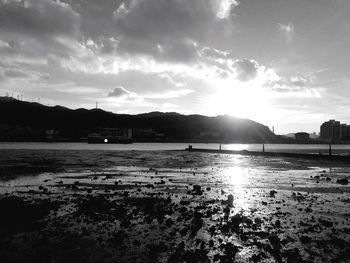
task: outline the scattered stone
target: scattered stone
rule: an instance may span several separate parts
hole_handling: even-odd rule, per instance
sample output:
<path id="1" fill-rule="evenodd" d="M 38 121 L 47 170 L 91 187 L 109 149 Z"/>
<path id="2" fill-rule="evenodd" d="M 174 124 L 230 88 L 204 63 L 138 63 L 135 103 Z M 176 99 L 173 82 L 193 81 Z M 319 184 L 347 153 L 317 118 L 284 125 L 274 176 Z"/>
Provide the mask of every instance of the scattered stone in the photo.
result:
<path id="1" fill-rule="evenodd" d="M 348 185 L 349 181 L 348 183 L 348 179 L 342 178 L 344 179 L 339 179 L 338 178 L 337 183 L 343 185 Z"/>
<path id="2" fill-rule="evenodd" d="M 227 204 L 229 207 L 233 207 L 233 202 L 234 198 L 232 194 L 230 194 L 229 196 L 228 194 Z"/>
<path id="3" fill-rule="evenodd" d="M 275 197 L 275 194 L 278 192 L 275 190 L 271 190 L 269 194 L 270 194 L 270 197 Z"/>
<path id="4" fill-rule="evenodd" d="M 311 238 L 308 236 L 300 236 L 299 240 L 303 243 L 306 244 L 311 242 Z"/>
<path id="5" fill-rule="evenodd" d="M 275 227 L 280 228 L 281 226 L 280 220 L 276 220 L 275 225 Z"/>
<path id="6" fill-rule="evenodd" d="M 191 235 L 189 235 L 193 237 L 197 234 L 198 230 L 202 228 L 203 224 L 203 218 L 202 220 L 203 215 L 202 213 L 195 211 L 193 215 L 193 218 L 191 224 Z"/>
<path id="7" fill-rule="evenodd" d="M 197 185 L 193 185 L 193 194 L 196 195 L 202 195 L 203 193 L 202 188 L 201 190 L 201 186 Z"/>
<path id="8" fill-rule="evenodd" d="M 320 218 L 319 220 L 320 224 L 321 224 L 326 227 L 332 227 L 333 226 L 333 222 L 325 219 Z"/>

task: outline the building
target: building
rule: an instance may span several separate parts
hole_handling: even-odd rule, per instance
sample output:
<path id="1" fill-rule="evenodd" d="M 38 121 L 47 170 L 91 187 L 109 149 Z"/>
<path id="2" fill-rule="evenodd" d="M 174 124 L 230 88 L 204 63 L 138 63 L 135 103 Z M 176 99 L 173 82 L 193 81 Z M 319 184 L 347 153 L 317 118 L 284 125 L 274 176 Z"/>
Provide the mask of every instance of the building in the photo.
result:
<path id="1" fill-rule="evenodd" d="M 52 129 L 48 129 L 46 130 L 45 131 L 45 136 L 46 140 L 54 140 L 58 138 L 59 136 L 59 131 Z"/>
<path id="2" fill-rule="evenodd" d="M 339 136 L 341 139 L 347 137 L 347 131 L 348 125 L 346 124 L 342 124 L 341 123 L 340 128 Z"/>
<path id="3" fill-rule="evenodd" d="M 350 137 L 350 125 L 347 125 L 346 136 L 349 140 Z"/>
<path id="4" fill-rule="evenodd" d="M 338 121 L 332 120 L 327 121 L 329 122 L 325 122 L 321 125 L 320 130 L 320 136 L 322 139 L 333 140 L 339 140 L 340 138 L 341 133 L 340 132 L 340 122 Z"/>
<path id="5" fill-rule="evenodd" d="M 96 132 L 102 136 L 109 136 L 126 138 L 130 139 L 133 137 L 132 130 L 133 129 L 127 128 L 98 128 Z"/>
<path id="6" fill-rule="evenodd" d="M 295 133 L 295 140 L 298 141 L 309 141 L 310 139 L 310 134 L 305 132 L 297 132 L 299 133 Z"/>
<path id="7" fill-rule="evenodd" d="M 151 128 L 147 127 L 149 128 L 133 128 L 132 132 L 134 138 L 142 141 L 145 140 L 159 140 L 164 139 L 165 136 L 164 133 L 160 133 L 155 131 Z"/>

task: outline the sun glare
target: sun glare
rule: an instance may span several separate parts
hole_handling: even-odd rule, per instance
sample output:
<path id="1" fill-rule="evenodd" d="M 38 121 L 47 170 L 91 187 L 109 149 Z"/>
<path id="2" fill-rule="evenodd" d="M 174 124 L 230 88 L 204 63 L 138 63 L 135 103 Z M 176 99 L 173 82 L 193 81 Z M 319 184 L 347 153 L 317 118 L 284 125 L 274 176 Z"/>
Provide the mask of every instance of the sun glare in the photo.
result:
<path id="1" fill-rule="evenodd" d="M 237 87 L 233 88 L 222 88 L 215 94 L 210 97 L 208 107 L 211 115 L 224 114 L 231 115 L 237 117 L 243 118 L 247 118 L 258 121 L 266 121 L 269 115 L 271 117 L 272 110 L 268 103 L 267 94 L 263 90 L 256 88 Z"/>

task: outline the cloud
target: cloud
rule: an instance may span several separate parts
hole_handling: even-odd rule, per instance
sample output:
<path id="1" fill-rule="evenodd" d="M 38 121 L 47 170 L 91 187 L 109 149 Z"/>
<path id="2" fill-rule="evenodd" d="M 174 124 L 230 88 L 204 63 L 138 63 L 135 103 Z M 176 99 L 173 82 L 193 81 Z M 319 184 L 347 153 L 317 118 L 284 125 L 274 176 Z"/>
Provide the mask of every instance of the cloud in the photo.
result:
<path id="1" fill-rule="evenodd" d="M 124 1 L 113 13 L 113 18 L 116 20 L 121 19 L 129 12 L 129 8 L 126 5 Z"/>
<path id="2" fill-rule="evenodd" d="M 244 59 L 234 60 L 233 66 L 236 72 L 236 78 L 241 81 L 245 82 L 253 79 L 257 76 L 259 68 L 259 64 L 254 60 Z"/>
<path id="3" fill-rule="evenodd" d="M 305 76 L 294 76 L 289 78 L 285 77 L 280 77 L 273 81 L 267 81 L 264 85 L 264 87 L 271 91 L 278 93 L 282 96 L 295 97 L 318 98 L 322 96 L 321 94 L 322 88 L 315 85 L 312 75 L 307 75 Z"/>
<path id="4" fill-rule="evenodd" d="M 69 5 L 59 1 L 41 0 L 28 0 L 24 1 L 0 1 L 0 12 L 1 30 L 14 34 L 18 34 L 30 36 L 37 36 L 41 37 L 49 35 L 52 36 L 76 36 L 79 29 L 79 14 L 72 10 Z"/>
<path id="5" fill-rule="evenodd" d="M 310 76 L 307 76 L 303 77 L 292 77 L 290 80 L 290 82 L 291 86 L 296 87 L 301 87 L 299 88 L 307 87 L 312 85 L 312 78 Z"/>
<path id="6" fill-rule="evenodd" d="M 289 42 L 294 38 L 294 26 L 290 21 L 288 24 L 284 24 L 280 23 L 277 25 L 278 30 L 282 33 L 286 40 Z"/>
<path id="7" fill-rule="evenodd" d="M 194 1 L 172 0 L 135 0 L 133 1 L 124 1 L 114 11 L 113 16 L 115 21 L 114 28 L 114 34 L 118 36 L 119 42 L 117 49 L 120 54 L 134 54 L 149 56 L 162 61 L 170 61 L 187 63 L 198 59 L 197 43 L 206 43 L 211 40 L 208 35 L 219 29 L 222 30 L 231 26 L 226 20 L 229 18 L 229 14 L 238 3 L 236 0 L 224 0 L 220 1 L 208 0 Z"/>
<path id="8" fill-rule="evenodd" d="M 187 89 L 181 89 L 179 90 L 169 90 L 161 93 L 147 94 L 143 95 L 142 97 L 146 99 L 167 99 L 178 98 L 183 97 L 193 92 L 193 90 Z"/>
<path id="9" fill-rule="evenodd" d="M 239 3 L 238 1 L 234 0 L 221 0 L 223 1 L 219 1 L 219 6 L 217 14 L 217 18 L 218 17 L 222 19 L 226 19 L 231 15 L 232 11 Z"/>
<path id="10" fill-rule="evenodd" d="M 19 0 L 17 1 L 0 1 L 0 31 L 1 37 L 0 54 L 14 60 L 22 60 L 30 58 L 38 60 L 52 54 L 64 57 L 68 57 L 75 54 L 80 49 L 78 41 L 80 35 L 80 15 L 76 12 L 67 4 L 60 1 L 42 0 Z"/>
<path id="11" fill-rule="evenodd" d="M 6 81 L 17 79 L 22 79 L 28 81 L 36 81 L 46 79 L 48 78 L 48 75 L 43 72 L 40 72 L 28 69 L 24 66 L 21 65 L 17 63 L 11 63 L 7 61 L 4 61 L 0 62 L 0 73 L 2 76 L 2 80 L 8 80 Z"/>
<path id="12" fill-rule="evenodd" d="M 13 78 L 27 78 L 31 76 L 32 75 L 30 75 L 26 72 L 22 70 L 16 69 L 15 69 L 11 68 L 13 69 L 8 69 L 4 72 L 4 76 L 6 77 Z"/>
<path id="13" fill-rule="evenodd" d="M 135 94 L 134 97 L 136 94 L 129 91 L 122 87 L 115 87 L 113 91 L 109 92 L 107 96 L 110 97 L 118 97 L 116 98 L 123 97 L 129 97 L 134 95 L 132 94 Z"/>

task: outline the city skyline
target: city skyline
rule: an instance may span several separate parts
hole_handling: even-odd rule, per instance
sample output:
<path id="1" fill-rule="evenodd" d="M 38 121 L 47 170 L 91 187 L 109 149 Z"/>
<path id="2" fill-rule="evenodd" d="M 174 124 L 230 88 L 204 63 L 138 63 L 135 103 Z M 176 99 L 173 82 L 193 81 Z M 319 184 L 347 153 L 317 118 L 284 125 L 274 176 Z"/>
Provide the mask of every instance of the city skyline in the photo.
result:
<path id="1" fill-rule="evenodd" d="M 319 126 L 324 120 L 337 119 L 350 124 L 348 100 L 350 96 L 348 88 L 350 62 L 347 50 L 350 45 L 349 22 L 350 3 L 343 0 L 280 1 L 228 0 L 217 1 L 211 0 L 192 1 L 168 0 L 93 1 L 45 0 L 8 1 L 0 0 L 0 93 L 5 94 L 23 95 L 24 99 L 38 99 L 45 104 L 66 106 L 72 108 L 94 108 L 97 101 L 100 108 L 117 113 L 135 114 L 145 112 L 160 111 L 213 116 L 225 114 L 253 120 L 270 127 L 274 126 L 277 134 L 302 131 L 319 133 Z"/>

